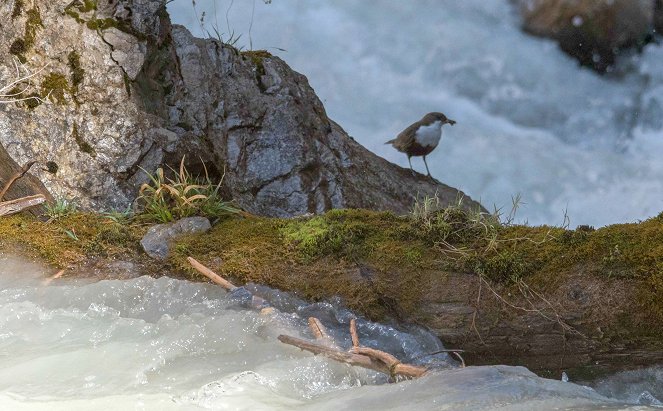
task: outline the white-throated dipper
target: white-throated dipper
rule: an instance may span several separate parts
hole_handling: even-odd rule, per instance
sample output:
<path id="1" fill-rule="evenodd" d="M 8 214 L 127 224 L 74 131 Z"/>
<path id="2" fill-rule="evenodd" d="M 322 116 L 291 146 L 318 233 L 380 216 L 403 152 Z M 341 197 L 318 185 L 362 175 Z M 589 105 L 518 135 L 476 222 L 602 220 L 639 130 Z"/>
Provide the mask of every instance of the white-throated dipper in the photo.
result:
<path id="1" fill-rule="evenodd" d="M 440 140 L 442 132 L 442 125 L 447 124 L 454 125 L 456 122 L 447 118 L 445 115 L 439 112 L 432 112 L 427 114 L 420 120 L 412 124 L 403 131 L 394 139 L 386 142 L 385 144 L 390 144 L 399 151 L 405 153 L 408 157 L 409 165 L 414 175 L 414 171 L 411 162 L 411 156 L 422 156 L 427 170 L 428 176 L 432 178 L 426 160 L 426 156 L 432 152 L 437 146 Z"/>

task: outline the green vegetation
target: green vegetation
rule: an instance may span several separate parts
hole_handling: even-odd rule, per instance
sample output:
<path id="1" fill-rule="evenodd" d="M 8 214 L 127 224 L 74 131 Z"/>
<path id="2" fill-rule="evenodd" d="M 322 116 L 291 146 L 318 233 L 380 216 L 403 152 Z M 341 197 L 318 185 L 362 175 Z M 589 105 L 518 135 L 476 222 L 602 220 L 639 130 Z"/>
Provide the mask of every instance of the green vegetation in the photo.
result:
<path id="1" fill-rule="evenodd" d="M 244 58 L 248 58 L 252 63 L 255 67 L 255 74 L 258 86 L 262 91 L 266 91 L 265 90 L 260 78 L 266 74 L 263 60 L 272 57 L 270 53 L 264 50 L 259 50 L 255 51 L 242 51 L 241 54 Z"/>
<path id="2" fill-rule="evenodd" d="M 48 98 L 53 102 L 62 105 L 66 104 L 65 93 L 69 93 L 72 92 L 67 79 L 64 74 L 57 72 L 53 72 L 46 75 L 41 84 L 41 98 L 44 99 Z"/>
<path id="3" fill-rule="evenodd" d="M 107 255 L 143 261 L 138 242 L 145 230 L 144 221 L 164 222 L 190 215 L 222 216 L 208 233 L 184 236 L 178 239 L 168 263 L 174 270 L 192 279 L 205 280 L 189 266 L 186 257 L 192 256 L 222 275 L 239 284 L 253 282 L 295 292 L 303 298 L 318 300 L 340 296 L 348 307 L 373 319 L 393 316 L 426 321 L 425 303 L 442 291 L 459 287 L 478 287 L 463 295 L 476 293 L 480 284 L 527 305 L 525 291 L 563 300 L 569 291 L 560 291 L 570 286 L 585 293 L 619 290 L 619 295 L 598 295 L 591 298 L 606 299 L 606 307 L 592 305 L 591 322 L 608 332 L 659 338 L 663 326 L 663 215 L 638 223 L 614 225 L 597 229 L 583 227 L 573 230 L 557 227 L 533 227 L 500 223 L 495 215 L 465 210 L 460 203 L 443 209 L 432 199 L 421 200 L 411 215 L 397 216 L 392 213 L 363 210 L 334 210 L 318 216 L 291 219 L 263 218 L 238 213 L 218 196 L 219 185 L 212 185 L 207 176 L 201 181 L 191 176 L 181 162 L 180 171 L 167 178 L 165 170 L 158 170 L 141 190 L 142 214 L 132 217 L 128 211 L 96 215 L 73 211 L 62 204 L 50 208 L 51 223 L 44 223 L 24 215 L 0 219 L 0 245 L 23 245 L 59 267 L 83 262 L 90 256 Z M 481 314 L 490 318 L 500 310 L 499 305 Z"/>
<path id="4" fill-rule="evenodd" d="M 164 223 L 195 215 L 216 218 L 239 212 L 230 203 L 223 200 L 220 193 L 221 183 L 214 185 L 205 169 L 205 178 L 198 178 L 190 174 L 184 165 L 184 157 L 181 161 L 179 171 L 171 170 L 174 174 L 173 178 L 166 177 L 164 169 L 160 168 L 153 174 L 147 173 L 150 179 L 150 183 L 141 185 L 138 201 L 142 208 L 142 212 L 139 216 L 140 220 Z"/>
<path id="5" fill-rule="evenodd" d="M 54 221 L 67 216 L 74 214 L 77 210 L 77 206 L 75 202 L 61 197 L 55 199 L 55 201 L 46 204 L 46 216 L 48 216 L 50 221 Z"/>
<path id="6" fill-rule="evenodd" d="M 24 0 L 15 0 L 14 5 L 11 16 L 13 20 L 14 19 L 20 16 L 22 13 L 25 6 Z"/>
<path id="7" fill-rule="evenodd" d="M 0 246 L 4 249 L 18 249 L 29 255 L 43 259 L 58 268 L 67 268 L 87 263 L 88 259 L 100 256 L 112 258 L 138 258 L 140 238 L 145 231 L 144 227 L 116 223 L 103 215 L 73 211 L 61 199 L 59 204 L 51 205 L 52 213 L 57 214 L 57 218 L 45 222 L 28 215 L 17 215 L 0 218 Z"/>
<path id="8" fill-rule="evenodd" d="M 84 81 L 85 70 L 81 68 L 80 55 L 77 51 L 73 50 L 68 55 L 68 64 L 70 71 L 70 75 L 72 86 L 72 91 L 77 91 L 79 86 Z"/>
<path id="9" fill-rule="evenodd" d="M 119 21 L 112 18 L 105 18 L 103 19 L 92 19 L 87 21 L 86 24 L 87 27 L 92 30 L 99 30 L 103 31 L 109 28 L 119 28 L 120 26 Z"/>
<path id="10" fill-rule="evenodd" d="M 10 47 L 10 53 L 16 55 L 23 64 L 26 60 L 25 55 L 34 45 L 38 30 L 44 26 L 38 9 L 34 8 L 26 11 L 27 17 L 23 38 L 14 39 Z M 16 11 L 15 7 L 14 11 Z"/>

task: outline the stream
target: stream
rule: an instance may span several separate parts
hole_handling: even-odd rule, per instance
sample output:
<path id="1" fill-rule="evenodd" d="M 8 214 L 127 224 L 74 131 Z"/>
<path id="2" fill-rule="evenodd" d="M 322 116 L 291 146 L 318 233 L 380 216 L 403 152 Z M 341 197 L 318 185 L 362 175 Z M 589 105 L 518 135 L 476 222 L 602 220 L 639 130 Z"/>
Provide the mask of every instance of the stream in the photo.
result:
<path id="1" fill-rule="evenodd" d="M 474 366 L 462 368 L 445 354 L 426 355 L 444 348 L 433 335 L 420 328 L 401 329 L 362 320 L 336 302 L 309 304 L 277 290 L 251 285 L 246 288 L 269 301 L 276 310 L 268 315 L 247 307 L 241 292 L 227 293 L 217 286 L 162 277 L 157 279 L 145 276 L 129 280 L 58 279 L 46 285 L 44 278 L 53 274 L 34 262 L 0 253 L 0 410 L 242 410 L 345 409 L 532 410 L 569 409 L 573 410 L 656 409 L 663 397 L 663 367 L 627 372 L 596 382 L 592 388 L 568 382 L 540 378 L 523 367 L 501 366 Z M 343 365 L 280 343 L 276 336 L 283 334 L 312 339 L 306 323 L 309 316 L 317 316 L 344 349 L 351 345 L 348 329 L 350 319 L 357 318 L 361 344 L 391 352 L 404 361 L 428 366 L 435 371 L 418 380 L 388 383 L 386 376 L 367 370 Z"/>

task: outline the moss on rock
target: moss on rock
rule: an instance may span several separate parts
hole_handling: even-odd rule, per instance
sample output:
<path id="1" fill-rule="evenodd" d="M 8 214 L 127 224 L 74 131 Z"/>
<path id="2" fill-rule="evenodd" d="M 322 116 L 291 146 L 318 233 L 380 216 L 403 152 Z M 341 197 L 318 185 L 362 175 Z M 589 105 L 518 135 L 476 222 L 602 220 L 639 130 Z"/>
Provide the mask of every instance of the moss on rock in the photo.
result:
<path id="1" fill-rule="evenodd" d="M 572 230 L 555 227 L 506 226 L 497 224 L 494 218 L 453 208 L 439 211 L 420 218 L 363 210 L 335 210 L 315 217 L 290 219 L 228 217 L 219 221 L 208 233 L 185 236 L 177 240 L 167 264 L 188 279 L 206 281 L 185 260 L 189 255 L 238 284 L 253 282 L 293 292 L 306 299 L 319 300 L 340 296 L 348 307 L 374 320 L 392 317 L 444 329 L 451 327 L 464 345 L 505 351 L 471 357 L 475 362 L 490 363 L 498 354 L 501 361 L 536 367 L 542 357 L 530 356 L 526 347 L 516 354 L 505 346 L 501 334 L 512 328 L 524 345 L 531 337 L 545 352 L 548 333 L 559 324 L 544 317 L 535 322 L 536 314 L 518 310 L 497 299 L 491 303 L 483 297 L 498 293 L 516 304 L 538 310 L 527 297 L 542 295 L 547 299 L 538 301 L 545 307 L 555 307 L 561 317 L 569 313 L 588 334 L 571 341 L 584 350 L 585 361 L 595 352 L 605 352 L 615 346 L 644 347 L 650 352 L 663 348 L 663 216 L 637 223 L 612 225 L 595 230 L 585 227 Z M 0 219 L 0 245 L 22 244 L 60 268 L 96 256 L 128 255 L 140 261 L 139 240 L 146 227 L 117 224 L 98 215 L 75 214 L 48 224 L 21 215 Z M 452 309 L 449 319 L 438 319 L 431 306 L 465 307 L 480 298 L 484 298 L 477 308 L 477 325 L 482 331 L 481 339 Z M 562 349 L 558 354 L 547 354 L 553 363 L 564 354 Z M 539 329 L 530 337 L 529 320 Z M 485 284 L 491 291 L 480 292 L 480 284 Z M 618 349 L 615 362 L 624 360 Z M 580 360 L 574 365 L 588 365 Z"/>
<path id="2" fill-rule="evenodd" d="M 70 93 L 71 89 L 68 81 L 65 75 L 59 72 L 51 72 L 45 76 L 41 83 L 41 97 L 44 99 L 48 98 L 53 102 L 62 105 L 66 104 L 66 93 Z"/>
<path id="3" fill-rule="evenodd" d="M 96 150 L 84 139 L 79 130 L 77 124 L 74 123 L 72 129 L 72 136 L 82 152 L 86 153 L 92 156 L 92 157 L 96 157 Z"/>

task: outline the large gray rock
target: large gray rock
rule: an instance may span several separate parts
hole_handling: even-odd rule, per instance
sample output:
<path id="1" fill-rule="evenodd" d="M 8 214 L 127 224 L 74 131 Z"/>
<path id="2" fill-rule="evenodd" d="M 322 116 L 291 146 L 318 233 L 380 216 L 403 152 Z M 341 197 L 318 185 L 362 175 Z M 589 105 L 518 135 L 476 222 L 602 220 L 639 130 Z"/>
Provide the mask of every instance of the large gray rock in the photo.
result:
<path id="1" fill-rule="evenodd" d="M 187 217 L 171 223 L 163 224 L 158 224 L 151 227 L 143 237 L 140 242 L 144 250 L 150 257 L 163 260 L 168 257 L 170 250 L 170 242 L 177 237 L 186 234 L 204 233 L 211 229 L 211 225 L 208 219 L 203 217 Z"/>
<path id="2" fill-rule="evenodd" d="M 619 50 L 630 47 L 641 47 L 647 42 L 654 29 L 654 13 L 658 0 L 513 0 L 517 5 L 523 20 L 523 28 L 532 34 L 556 39 L 564 51 L 576 58 L 583 64 L 602 72 L 607 70 L 614 63 Z"/>
<path id="3" fill-rule="evenodd" d="M 56 174 L 37 169 L 36 175 L 54 195 L 78 199 L 81 205 L 97 209 L 124 208 L 135 199 L 139 185 L 147 181 L 146 173 L 164 164 L 176 167 L 184 154 L 191 172 L 201 172 L 204 161 L 214 179 L 224 177 L 224 193 L 249 212 L 272 216 L 288 216 L 321 212 L 332 208 L 359 207 L 406 212 L 417 196 L 438 194 L 443 203 L 454 202 L 463 193 L 383 160 L 361 146 L 325 115 L 325 110 L 304 76 L 291 70 L 284 61 L 265 52 L 242 52 L 218 42 L 194 38 L 184 27 L 171 26 L 164 0 L 98 0 L 96 11 L 70 0 L 45 1 L 13 18 L 11 2 L 0 2 L 0 44 L 10 45 L 26 36 L 27 27 L 35 33 L 33 44 L 19 54 L 31 71 L 46 66 L 31 82 L 48 101 L 33 108 L 22 103 L 0 106 L 0 143 L 18 164 L 31 160 L 58 165 Z M 11 61 L 10 47 L 1 47 L 0 61 Z M 36 12 L 41 17 L 42 25 L 33 25 Z M 71 61 L 74 53 L 80 55 L 79 64 Z M 466 205 L 480 207 L 466 197 Z"/>

